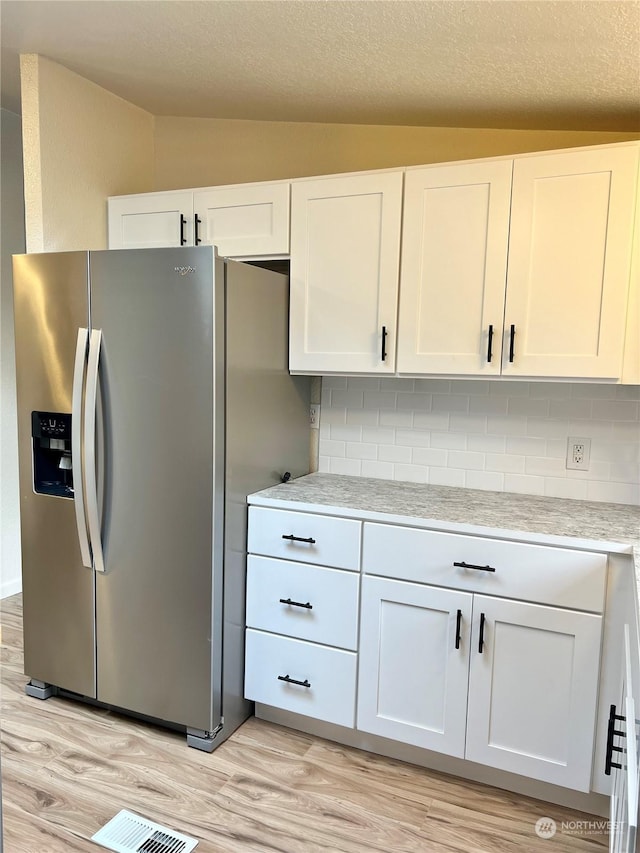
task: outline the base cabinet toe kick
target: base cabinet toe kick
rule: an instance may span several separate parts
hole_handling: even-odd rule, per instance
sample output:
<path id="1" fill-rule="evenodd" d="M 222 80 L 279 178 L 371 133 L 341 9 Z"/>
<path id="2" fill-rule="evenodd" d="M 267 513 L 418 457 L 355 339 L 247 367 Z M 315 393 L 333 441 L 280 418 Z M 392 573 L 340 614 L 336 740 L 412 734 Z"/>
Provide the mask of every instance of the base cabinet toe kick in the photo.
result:
<path id="1" fill-rule="evenodd" d="M 438 755 L 458 760 L 453 771 L 476 779 L 479 767 L 502 772 L 492 784 L 526 793 L 531 782 L 531 795 L 562 803 L 563 790 L 595 797 L 610 794 L 611 778 L 605 771 L 607 713 L 605 690 L 601 690 L 603 656 L 609 655 L 605 614 L 609 556 L 597 552 L 358 519 L 356 510 L 347 518 L 318 513 L 249 505 L 245 696 L 277 717 L 300 722 L 300 728 L 374 751 L 379 743 L 383 752 L 405 760 L 439 769 Z"/>

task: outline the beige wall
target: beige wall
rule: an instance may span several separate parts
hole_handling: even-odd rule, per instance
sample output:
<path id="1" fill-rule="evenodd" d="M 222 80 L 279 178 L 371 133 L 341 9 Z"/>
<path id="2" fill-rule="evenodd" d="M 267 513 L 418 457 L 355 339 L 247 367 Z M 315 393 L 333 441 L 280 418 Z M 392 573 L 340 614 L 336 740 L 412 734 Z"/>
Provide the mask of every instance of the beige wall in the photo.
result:
<path id="1" fill-rule="evenodd" d="M 570 131 L 509 130 L 274 122 L 172 117 L 155 117 L 155 189 L 160 190 L 288 178 L 520 153 L 531 151 L 623 141 L 638 138 L 638 134 Z"/>
<path id="2" fill-rule="evenodd" d="M 105 248 L 107 243 L 106 198 L 110 195 L 307 176 L 473 158 L 637 139 L 637 134 L 625 133 L 411 127 L 253 121 L 196 118 L 156 117 L 44 57 L 29 53 L 21 57 L 21 69 L 27 248 L 29 252 Z"/>
<path id="3" fill-rule="evenodd" d="M 106 248 L 106 198 L 110 195 L 153 190 L 153 116 L 50 60 L 34 54 L 21 56 L 21 73 L 27 250 L 31 252 Z"/>
<path id="4" fill-rule="evenodd" d="M 21 591 L 21 560 L 20 541 L 17 425 L 16 406 L 12 279 L 12 254 L 25 252 L 24 208 L 22 170 L 22 146 L 20 116 L 4 109 L 0 111 L 0 304 L 0 599 Z"/>

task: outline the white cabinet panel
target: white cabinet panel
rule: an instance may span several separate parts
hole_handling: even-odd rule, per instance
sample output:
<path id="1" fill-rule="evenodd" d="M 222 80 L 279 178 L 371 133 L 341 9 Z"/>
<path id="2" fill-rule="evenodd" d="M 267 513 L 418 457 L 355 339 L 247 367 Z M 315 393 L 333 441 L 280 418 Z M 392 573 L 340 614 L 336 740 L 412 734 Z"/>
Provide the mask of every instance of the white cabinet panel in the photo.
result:
<path id="1" fill-rule="evenodd" d="M 473 643 L 470 667 L 466 759 L 581 791 L 589 791 L 590 785 L 600 653 L 601 616 L 476 595 L 473 604 Z"/>
<path id="2" fill-rule="evenodd" d="M 627 321 L 623 362 L 622 382 L 626 384 L 640 385 L 640 174 L 639 176 L 636 195 L 636 205 L 630 283 L 627 310 Z"/>
<path id="3" fill-rule="evenodd" d="M 512 375 L 618 378 L 621 374 L 631 256 L 638 151 L 636 146 L 575 151 L 515 159 L 514 164 L 505 322 L 505 337 L 514 326 L 513 361 L 509 356 L 509 342 L 505 341 L 502 373 Z"/>
<path id="4" fill-rule="evenodd" d="M 357 725 L 358 729 L 454 756 L 464 757 L 471 608 L 472 596 L 468 594 L 378 578 L 365 577 L 363 581 Z"/>
<path id="5" fill-rule="evenodd" d="M 635 698 L 640 687 L 637 682 L 638 664 L 638 637 L 636 625 L 624 624 L 621 685 L 616 698 L 616 704 L 611 706 L 609 715 L 606 759 L 607 773 L 612 779 L 610 810 L 611 829 L 610 834 L 610 849 L 616 853 L 637 853 L 638 825 L 640 817 L 639 802 L 640 770 L 640 745 L 638 733 L 639 720 Z"/>
<path id="6" fill-rule="evenodd" d="M 408 170 L 405 179 L 397 368 L 399 373 L 500 374 L 502 330 L 506 276 L 512 161 L 504 160 Z"/>
<path id="7" fill-rule="evenodd" d="M 253 630 L 246 629 L 246 644 L 245 697 L 252 700 L 348 727 L 354 727 L 356 678 L 356 653 L 350 652 Z"/>
<path id="8" fill-rule="evenodd" d="M 250 507 L 249 514 L 248 551 L 255 554 L 358 571 L 360 563 L 360 545 L 361 525 L 360 521 L 257 507 Z"/>
<path id="9" fill-rule="evenodd" d="M 288 255 L 289 249 L 289 206 L 290 186 L 289 182 L 269 184 L 250 184 L 195 191 L 193 201 L 194 213 L 198 218 L 198 236 L 202 244 L 216 245 L 221 256 L 232 257 Z"/>
<path id="10" fill-rule="evenodd" d="M 319 567 L 249 555 L 247 570 L 247 626 L 351 650 L 357 650 L 359 573 Z"/>
<path id="11" fill-rule="evenodd" d="M 193 195 L 191 191 L 182 191 L 133 196 L 127 196 L 110 198 L 108 204 L 108 244 L 110 249 L 125 249 L 171 247 L 183 245 L 193 245 L 192 219 L 193 211 Z"/>
<path id="12" fill-rule="evenodd" d="M 290 370 L 294 372 L 325 373 L 337 372 L 370 373 L 393 373 L 395 369 L 396 325 L 403 173 L 398 172 L 338 177 L 292 183 L 290 346 Z"/>

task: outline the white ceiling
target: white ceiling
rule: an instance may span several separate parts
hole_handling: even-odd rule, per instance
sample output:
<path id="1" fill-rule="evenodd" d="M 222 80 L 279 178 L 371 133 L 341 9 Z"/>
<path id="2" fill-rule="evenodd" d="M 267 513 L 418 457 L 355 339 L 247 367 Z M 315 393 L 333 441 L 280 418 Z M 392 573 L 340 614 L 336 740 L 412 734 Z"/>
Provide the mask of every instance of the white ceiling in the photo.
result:
<path id="1" fill-rule="evenodd" d="M 2 106 L 19 112 L 19 52 L 35 52 L 48 57 L 156 115 L 377 124 L 635 131 L 640 128 L 640 2 L 633 0 L 364 0 L 120 0 L 0 0 Z"/>

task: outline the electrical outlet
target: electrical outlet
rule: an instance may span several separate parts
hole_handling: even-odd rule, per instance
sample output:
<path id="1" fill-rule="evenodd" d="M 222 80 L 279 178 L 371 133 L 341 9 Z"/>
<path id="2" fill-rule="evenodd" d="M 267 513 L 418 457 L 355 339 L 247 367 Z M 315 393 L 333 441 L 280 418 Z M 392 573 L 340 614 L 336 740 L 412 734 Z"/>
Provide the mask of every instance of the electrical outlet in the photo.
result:
<path id="1" fill-rule="evenodd" d="M 590 459 L 590 448 L 591 442 L 589 438 L 573 437 L 569 437 L 567 441 L 567 447 L 566 468 L 577 470 L 588 470 Z"/>
<path id="2" fill-rule="evenodd" d="M 320 417 L 320 404 L 310 404 L 310 425 L 312 429 L 319 429 Z"/>

